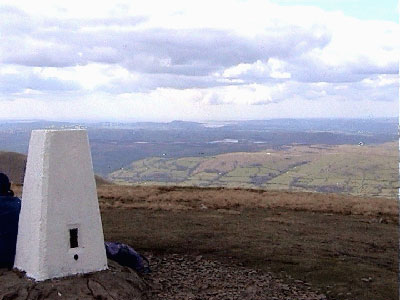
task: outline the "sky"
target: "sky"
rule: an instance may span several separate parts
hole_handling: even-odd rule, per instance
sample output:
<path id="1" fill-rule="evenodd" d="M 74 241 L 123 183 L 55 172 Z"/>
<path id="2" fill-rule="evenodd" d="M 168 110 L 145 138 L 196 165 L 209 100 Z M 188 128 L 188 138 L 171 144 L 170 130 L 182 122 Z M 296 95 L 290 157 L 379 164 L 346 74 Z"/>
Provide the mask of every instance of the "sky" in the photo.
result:
<path id="1" fill-rule="evenodd" d="M 247 0 L 159 1 L 150 0 L 104 1 L 47 1 L 1 0 L 0 8 L 0 119 L 42 119 L 64 121 L 164 121 L 181 120 L 194 121 L 287 118 L 362 118 L 397 117 L 399 110 L 399 51 L 398 2 L 394 0 Z"/>

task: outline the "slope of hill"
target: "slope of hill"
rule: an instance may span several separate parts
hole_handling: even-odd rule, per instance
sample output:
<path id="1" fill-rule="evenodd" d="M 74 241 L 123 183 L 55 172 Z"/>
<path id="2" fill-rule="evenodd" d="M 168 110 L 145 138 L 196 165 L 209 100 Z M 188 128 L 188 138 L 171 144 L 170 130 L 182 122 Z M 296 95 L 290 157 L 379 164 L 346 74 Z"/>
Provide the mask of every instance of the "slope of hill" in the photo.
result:
<path id="1" fill-rule="evenodd" d="M 95 173 L 95 177 L 96 185 L 99 186 L 112 184 L 112 182 L 108 180 L 107 180 L 100 176 L 96 174 Z"/>
<path id="2" fill-rule="evenodd" d="M 175 158 L 164 158 L 154 157 L 136 161 L 130 165 L 110 174 L 109 179 L 119 183 L 195 186 L 215 186 L 272 189 L 286 189 L 296 191 L 334 192 L 356 195 L 387 197 L 396 197 L 398 185 L 397 143 L 387 143 L 382 145 L 361 146 L 341 145 L 337 146 L 317 145 L 295 145 L 278 150 L 274 149 L 251 153 L 247 152 L 230 153 L 213 156 Z"/>
<path id="3" fill-rule="evenodd" d="M 26 155 L 14 152 L 0 152 L 0 172 L 5 173 L 10 179 L 13 184 L 19 185 L 23 184 L 24 177 L 27 157 Z M 106 184 L 113 184 L 110 181 L 105 179 L 98 175 L 95 175 L 96 185 L 99 186 Z"/>
<path id="4" fill-rule="evenodd" d="M 16 184 L 22 184 L 24 176 L 26 161 L 26 155 L 21 154 L 13 152 L 0 152 L 0 172 L 7 174 L 11 181 Z"/>

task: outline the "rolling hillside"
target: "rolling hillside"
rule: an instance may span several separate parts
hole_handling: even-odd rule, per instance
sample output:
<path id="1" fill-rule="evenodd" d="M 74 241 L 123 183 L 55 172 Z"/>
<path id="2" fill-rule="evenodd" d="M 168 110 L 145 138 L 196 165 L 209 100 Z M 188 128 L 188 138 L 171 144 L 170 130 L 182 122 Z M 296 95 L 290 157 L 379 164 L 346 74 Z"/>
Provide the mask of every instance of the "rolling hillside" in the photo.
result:
<path id="1" fill-rule="evenodd" d="M 0 152 L 0 172 L 7 174 L 11 181 L 16 184 L 22 184 L 23 182 L 25 168 L 26 160 L 26 155 L 14 152 Z"/>
<path id="2" fill-rule="evenodd" d="M 281 150 L 267 150 L 253 153 L 245 152 L 230 153 L 213 156 L 173 158 L 163 158 L 155 157 L 136 161 L 128 166 L 110 174 L 109 179 L 118 183 L 127 184 L 140 184 L 198 186 L 204 186 L 211 187 L 216 186 L 273 189 L 286 189 L 298 191 L 334 192 L 362 196 L 375 196 L 391 198 L 396 197 L 398 185 L 397 143 L 388 143 L 379 145 L 363 146 L 341 145 L 337 146 L 315 145 L 310 146 L 298 145 L 286 147 Z"/>
<path id="3" fill-rule="evenodd" d="M 156 185 L 170 185 L 214 187 L 257 188 L 271 190 L 281 189 L 285 190 L 341 193 L 359 196 L 373 196 L 389 198 L 396 198 L 398 189 L 398 157 L 397 142 L 375 145 L 362 146 L 342 145 L 296 145 L 256 152 L 235 152 L 216 155 L 206 155 L 198 157 L 182 157 L 178 158 L 164 157 L 152 157 L 136 161 L 127 166 L 109 174 L 107 180 L 96 175 L 97 185 L 106 184 L 113 182 L 121 184 Z M 26 160 L 26 155 L 13 152 L 0 152 L 0 172 L 7 173 L 14 184 L 22 184 Z"/>

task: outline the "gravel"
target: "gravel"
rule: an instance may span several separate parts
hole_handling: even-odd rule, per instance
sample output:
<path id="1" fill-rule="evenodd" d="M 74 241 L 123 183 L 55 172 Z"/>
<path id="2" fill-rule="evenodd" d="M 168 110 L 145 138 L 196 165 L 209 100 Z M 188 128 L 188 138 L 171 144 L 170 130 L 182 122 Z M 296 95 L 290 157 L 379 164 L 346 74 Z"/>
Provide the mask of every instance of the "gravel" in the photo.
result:
<path id="1" fill-rule="evenodd" d="M 156 300 L 182 299 L 183 300 L 195 299 L 210 300 L 251 299 L 256 300 L 260 299 L 271 300 L 300 300 L 304 299 L 313 300 L 323 300 L 327 299 L 325 295 L 313 291 L 311 285 L 299 280 L 295 280 L 290 283 L 269 272 L 260 271 L 249 268 L 207 259 L 200 255 L 198 256 L 171 254 L 153 256 L 152 254 L 147 254 L 150 259 L 153 272 L 145 276 L 145 280 L 149 283 L 152 288 L 149 293 L 150 298 Z"/>
<path id="2" fill-rule="evenodd" d="M 150 259 L 152 272 L 141 276 L 131 269 L 121 266 L 109 260 L 109 270 L 105 271 L 60 279 L 49 280 L 38 283 L 28 279 L 21 272 L 0 269 L 0 300 L 17 300 L 62 299 L 79 300 L 83 299 L 116 300 L 185 300 L 193 299 L 202 300 L 264 299 L 269 300 L 327 300 L 326 296 L 315 292 L 310 284 L 297 280 L 288 280 L 280 278 L 272 273 L 208 259 L 200 255 L 162 254 L 144 253 Z"/>

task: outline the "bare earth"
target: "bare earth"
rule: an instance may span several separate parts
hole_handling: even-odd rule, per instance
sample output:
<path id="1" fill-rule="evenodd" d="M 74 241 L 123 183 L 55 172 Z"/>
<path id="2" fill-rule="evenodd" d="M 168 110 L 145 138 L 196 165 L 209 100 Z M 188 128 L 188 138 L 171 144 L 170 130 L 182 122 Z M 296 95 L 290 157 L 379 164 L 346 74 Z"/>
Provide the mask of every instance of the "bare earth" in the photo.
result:
<path id="1" fill-rule="evenodd" d="M 298 280 L 294 282 L 289 283 L 270 272 L 265 272 L 246 267 L 236 265 L 213 260 L 206 259 L 200 255 L 196 256 L 173 254 L 168 255 L 156 256 L 151 256 L 154 265 L 154 273 L 148 278 L 152 284 L 152 294 L 155 300 L 190 299 L 202 299 L 225 300 L 233 299 L 276 300 L 286 300 L 293 299 L 300 300 L 304 299 L 313 300 L 322 300 L 327 299 L 325 295 L 313 291 L 312 287 L 308 284 Z"/>
<path id="2" fill-rule="evenodd" d="M 0 300 L 13 299 L 19 300 L 60 299 L 98 299 L 111 300 L 119 299 L 144 300 L 195 299 L 255 299 L 282 300 L 297 299 L 322 300 L 326 299 L 325 295 L 314 292 L 309 284 L 299 281 L 290 284 L 268 272 L 264 272 L 240 266 L 205 259 L 201 256 L 180 255 L 176 254 L 168 255 L 154 255 L 150 253 L 146 253 L 151 260 L 152 273 L 140 277 L 132 270 L 109 261 L 110 270 L 97 273 L 61 279 L 50 280 L 39 283 L 26 279 L 24 275 L 16 271 L 11 271 L 0 269 L 0 285 L 2 289 L 0 293 Z"/>

